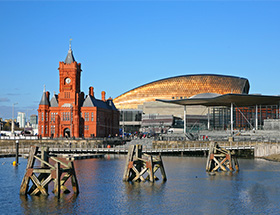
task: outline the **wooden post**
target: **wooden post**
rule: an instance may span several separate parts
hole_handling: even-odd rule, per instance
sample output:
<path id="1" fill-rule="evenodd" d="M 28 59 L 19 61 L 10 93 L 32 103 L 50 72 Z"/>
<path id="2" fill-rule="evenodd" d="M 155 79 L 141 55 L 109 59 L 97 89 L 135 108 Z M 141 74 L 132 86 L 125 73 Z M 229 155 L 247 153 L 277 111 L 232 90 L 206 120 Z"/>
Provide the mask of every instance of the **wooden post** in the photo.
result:
<path id="1" fill-rule="evenodd" d="M 206 171 L 208 172 L 212 172 L 221 170 L 224 171 L 228 171 L 232 172 L 234 171 L 233 164 L 233 160 L 235 163 L 235 171 L 237 171 L 240 169 L 239 168 L 235 154 L 235 153 L 225 149 L 221 147 L 216 143 L 211 142 L 209 146 L 209 152 L 206 165 Z"/>
<path id="2" fill-rule="evenodd" d="M 142 153 L 142 145 L 131 145 L 129 148 L 127 156 L 126 164 L 123 177 L 123 181 L 143 181 L 148 180 L 152 182 L 154 182 L 155 178 L 155 173 L 159 168 L 161 171 L 163 181 L 166 181 L 167 179 L 163 165 L 163 163 L 160 156 L 156 157 Z M 143 175 L 147 174 L 147 177 Z"/>
<path id="3" fill-rule="evenodd" d="M 73 162 L 70 162 L 69 165 L 70 165 L 70 169 L 72 169 L 72 174 L 71 179 L 73 191 L 75 194 L 79 194 L 79 189 L 78 182 L 77 180 L 75 171 Z"/>
<path id="4" fill-rule="evenodd" d="M 55 196 L 58 196 L 56 197 L 60 198 L 60 194 L 61 190 L 60 187 L 61 189 L 60 182 L 60 178 L 61 174 L 60 167 L 60 163 L 56 163 L 55 165 L 56 169 L 56 176 L 54 188 L 54 192 Z"/>
<path id="5" fill-rule="evenodd" d="M 163 181 L 167 181 L 167 179 L 164 167 L 162 160 L 160 155 L 159 154 L 159 158 L 160 162 L 159 160 L 160 164 L 160 170 L 162 175 Z"/>
<path id="6" fill-rule="evenodd" d="M 154 173 L 153 169 L 154 165 L 153 164 L 153 160 L 152 156 L 149 156 L 148 158 L 148 162 L 147 160 L 146 165 L 149 170 L 148 173 L 149 171 L 149 178 L 150 182 L 154 182 Z"/>
<path id="7" fill-rule="evenodd" d="M 130 168 L 132 168 L 131 163 L 131 162 L 133 159 L 133 155 L 135 147 L 135 145 L 130 145 L 128 150 L 127 161 L 126 159 L 125 169 L 123 177 L 123 181 L 127 181 L 129 180 Z"/>
<path id="8" fill-rule="evenodd" d="M 19 158 L 18 160 L 19 154 L 19 142 L 20 141 L 16 140 L 16 165 L 18 165 L 18 162 Z"/>
<path id="9" fill-rule="evenodd" d="M 30 181 L 30 177 L 32 172 L 31 168 L 34 166 L 35 158 L 34 160 L 34 155 L 37 154 L 38 150 L 38 147 L 34 146 L 31 146 L 29 154 L 29 157 L 26 169 L 26 172 L 22 181 L 20 190 L 20 194 L 22 195 L 26 195 L 28 190 L 28 185 Z"/>
<path id="10" fill-rule="evenodd" d="M 65 194 L 66 193 L 70 192 L 65 186 L 66 181 L 71 177 L 72 184 L 74 193 L 78 195 L 79 191 L 78 182 L 76 176 L 74 166 L 72 161 L 68 161 L 64 158 L 55 157 L 53 156 L 49 156 L 49 152 L 47 146 L 46 148 L 42 147 L 41 150 L 41 156 L 38 156 L 38 147 L 31 146 L 30 152 L 27 166 L 25 175 L 22 181 L 20 192 L 21 195 L 25 195 L 28 193 L 31 195 L 48 195 L 48 184 L 54 180 L 54 193 L 59 199 L 62 190 Z M 41 163 L 39 168 L 34 166 L 35 159 L 36 160 Z M 29 183 L 32 179 L 33 184 L 29 190 L 28 189 Z M 50 164 L 49 161 L 51 158 L 55 163 L 54 165 Z M 62 180 L 61 178 L 62 174 L 64 174 Z"/>

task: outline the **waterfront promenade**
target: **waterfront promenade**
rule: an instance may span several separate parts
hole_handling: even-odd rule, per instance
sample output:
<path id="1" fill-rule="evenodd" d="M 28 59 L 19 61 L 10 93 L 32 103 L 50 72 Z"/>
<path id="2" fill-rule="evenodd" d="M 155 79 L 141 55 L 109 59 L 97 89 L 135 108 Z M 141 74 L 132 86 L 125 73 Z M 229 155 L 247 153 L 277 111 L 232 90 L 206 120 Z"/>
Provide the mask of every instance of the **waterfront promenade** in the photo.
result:
<path id="1" fill-rule="evenodd" d="M 44 146 L 48 146 L 51 153 L 58 154 L 126 154 L 128 151 L 129 144 L 142 144 L 144 153 L 152 154 L 185 155 L 205 155 L 208 153 L 210 141 L 157 141 L 150 139 L 142 139 L 140 140 L 134 140 L 123 145 L 116 145 L 105 143 L 88 141 L 86 140 L 77 141 L 69 140 L 60 141 L 60 142 L 53 140 L 39 142 L 33 141 L 28 141 L 24 144 L 22 140 L 19 140 L 19 155 L 26 156 L 28 155 L 31 145 Z M 217 141 L 221 147 L 231 150 L 236 150 L 242 153 L 243 155 L 246 150 L 246 154 L 250 154 L 256 157 L 261 157 L 270 155 L 280 153 L 280 144 L 273 142 L 266 143 L 262 142 L 245 141 L 241 142 L 229 141 Z M 9 140 L 10 144 L 0 144 L 0 156 L 13 156 L 16 152 L 16 147 L 15 140 Z"/>

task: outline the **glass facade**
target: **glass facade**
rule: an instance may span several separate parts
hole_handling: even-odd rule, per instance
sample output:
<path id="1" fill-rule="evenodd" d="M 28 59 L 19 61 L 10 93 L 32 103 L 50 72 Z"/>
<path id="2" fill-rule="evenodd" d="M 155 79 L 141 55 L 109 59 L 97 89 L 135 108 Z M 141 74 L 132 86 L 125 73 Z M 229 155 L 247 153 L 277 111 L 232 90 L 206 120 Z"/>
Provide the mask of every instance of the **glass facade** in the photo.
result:
<path id="1" fill-rule="evenodd" d="M 243 130 L 244 129 L 251 129 L 255 128 L 256 124 L 256 107 L 254 106 L 250 106 L 248 107 L 235 107 L 233 113 L 234 128 L 239 130 L 239 129 Z M 223 130 L 230 129 L 230 108 L 224 107 L 217 107 L 212 109 L 210 120 L 211 128 L 215 130 Z M 266 106 L 258 106 L 257 111 L 258 114 L 257 119 L 258 129 L 262 129 L 264 124 L 264 120 L 267 119 L 279 119 L 279 106 L 277 105 L 268 105 Z"/>
<path id="2" fill-rule="evenodd" d="M 120 124 L 121 132 L 130 133 L 139 132 L 140 126 L 141 126 L 142 116 L 142 110 L 119 110 L 120 112 Z"/>
<path id="3" fill-rule="evenodd" d="M 142 111 L 140 110 L 121 110 L 120 117 L 120 121 L 141 121 L 142 119 Z"/>

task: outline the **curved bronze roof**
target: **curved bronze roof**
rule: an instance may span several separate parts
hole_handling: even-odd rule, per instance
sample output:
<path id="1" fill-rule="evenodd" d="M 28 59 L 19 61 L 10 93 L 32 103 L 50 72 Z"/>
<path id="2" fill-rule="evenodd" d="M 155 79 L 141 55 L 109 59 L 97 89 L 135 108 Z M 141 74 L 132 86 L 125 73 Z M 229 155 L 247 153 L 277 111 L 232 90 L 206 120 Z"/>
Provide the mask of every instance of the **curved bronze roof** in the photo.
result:
<path id="1" fill-rule="evenodd" d="M 199 75 L 188 75 L 172 77 L 159 80 L 140 86 L 129 91 L 121 95 L 114 99 L 114 103 L 117 108 L 124 109 L 133 109 L 138 108 L 138 105 L 141 105 L 145 102 L 155 101 L 157 99 L 165 100 L 182 99 L 186 99 L 197 94 L 206 93 L 228 94 L 229 93 L 244 94 L 248 94 L 250 86 L 248 79 L 232 76 L 219 75 L 209 74 L 203 74 Z"/>

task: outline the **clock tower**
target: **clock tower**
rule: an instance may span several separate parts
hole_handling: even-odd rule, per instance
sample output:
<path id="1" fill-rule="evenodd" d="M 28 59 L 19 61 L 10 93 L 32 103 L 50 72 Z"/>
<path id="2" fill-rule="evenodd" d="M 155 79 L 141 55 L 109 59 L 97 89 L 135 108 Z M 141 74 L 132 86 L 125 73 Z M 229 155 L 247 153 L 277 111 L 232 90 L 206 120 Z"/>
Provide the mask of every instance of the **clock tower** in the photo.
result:
<path id="1" fill-rule="evenodd" d="M 60 131 L 64 133 L 68 130 L 69 136 L 80 136 L 80 127 L 79 129 L 81 98 L 80 100 L 81 94 L 80 88 L 81 72 L 81 64 L 76 62 L 71 47 L 71 40 L 70 40 L 68 53 L 64 62 L 59 62 L 59 88 L 58 103 L 60 110 L 61 119 L 60 120 Z"/>
<path id="2" fill-rule="evenodd" d="M 59 97 L 59 102 L 60 106 L 67 104 L 77 105 L 77 104 L 79 100 L 80 88 L 81 68 L 81 64 L 75 61 L 71 47 L 71 39 L 70 41 L 68 53 L 66 57 L 65 62 L 59 62 L 59 87 L 60 85 L 59 92 L 60 92 Z"/>

